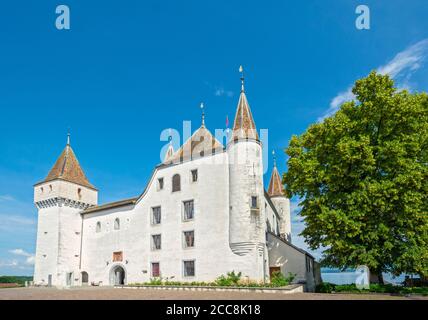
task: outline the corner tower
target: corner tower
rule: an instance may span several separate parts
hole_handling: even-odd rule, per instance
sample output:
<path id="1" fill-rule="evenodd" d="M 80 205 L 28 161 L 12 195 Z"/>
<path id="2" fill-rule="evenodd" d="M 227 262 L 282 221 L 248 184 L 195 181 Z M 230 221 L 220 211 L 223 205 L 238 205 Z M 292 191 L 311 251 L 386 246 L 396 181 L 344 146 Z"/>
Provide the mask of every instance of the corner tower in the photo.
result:
<path id="1" fill-rule="evenodd" d="M 262 147 L 255 124 L 245 92 L 243 71 L 241 66 L 242 79 L 242 85 L 231 137 L 227 147 L 229 162 L 229 244 L 232 252 L 239 256 L 247 257 L 242 273 L 256 280 L 264 280 L 266 276 L 265 225 L 265 210 L 263 176 Z"/>
<path id="2" fill-rule="evenodd" d="M 279 214 L 281 219 L 280 224 L 280 235 L 285 239 L 291 243 L 291 224 L 290 207 L 290 203 L 289 199 L 285 196 L 283 186 L 281 180 L 280 175 L 277 168 L 276 163 L 275 153 L 273 152 L 274 161 L 274 165 L 271 176 L 268 191 L 268 195 L 270 196 L 271 200 Z"/>
<path id="3" fill-rule="evenodd" d="M 68 135 L 66 146 L 46 178 L 34 186 L 34 202 L 38 210 L 38 222 L 34 280 L 35 284 L 59 286 L 71 286 L 77 284 L 80 280 L 80 266 L 82 219 L 80 212 L 89 207 L 97 204 L 98 191 L 87 179 L 70 145 L 70 135 Z"/>

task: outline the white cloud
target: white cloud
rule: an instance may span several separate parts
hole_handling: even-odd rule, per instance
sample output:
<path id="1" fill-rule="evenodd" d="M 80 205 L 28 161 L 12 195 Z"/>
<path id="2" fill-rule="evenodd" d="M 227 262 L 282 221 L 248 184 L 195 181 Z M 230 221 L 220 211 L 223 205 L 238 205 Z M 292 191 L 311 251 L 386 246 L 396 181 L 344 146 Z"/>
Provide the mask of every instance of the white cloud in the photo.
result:
<path id="1" fill-rule="evenodd" d="M 17 267 L 19 264 L 17 260 L 0 260 L 0 267 Z"/>
<path id="2" fill-rule="evenodd" d="M 33 255 L 29 253 L 22 249 L 12 249 L 14 250 L 10 250 L 9 252 L 15 255 L 21 256 L 30 257 Z"/>
<path id="3" fill-rule="evenodd" d="M 405 89 L 410 89 L 408 82 L 411 77 L 417 70 L 421 68 L 425 59 L 428 55 L 428 38 L 418 42 L 415 44 L 400 52 L 391 60 L 386 64 L 377 68 L 377 73 L 390 75 L 396 81 L 399 88 Z M 322 122 L 325 118 L 334 114 L 344 102 L 356 99 L 352 91 L 352 85 L 346 91 L 341 92 L 331 100 L 329 108 L 322 117 L 318 118 L 318 122 Z"/>
<path id="4" fill-rule="evenodd" d="M 25 217 L 17 215 L 0 214 L 0 220 L 3 222 L 0 224 L 0 228 L 2 224 L 4 226 L 17 225 L 34 225 L 36 221 L 35 220 L 35 219 Z"/>
<path id="5" fill-rule="evenodd" d="M 25 257 L 24 265 L 26 265 L 30 266 L 34 265 L 35 258 L 34 254 L 28 252 L 22 249 L 18 248 L 18 249 L 9 250 L 9 252 L 16 256 Z M 17 266 L 21 263 L 17 260 L 12 260 L 17 263 L 13 266 Z"/>
<path id="6" fill-rule="evenodd" d="M 34 265 L 35 263 L 35 257 L 36 256 L 32 255 L 28 257 L 27 256 L 25 263 L 25 264 L 30 265 Z"/>
<path id="7" fill-rule="evenodd" d="M 9 195 L 0 195 L 0 202 L 13 201 L 15 200 L 15 198 Z"/>

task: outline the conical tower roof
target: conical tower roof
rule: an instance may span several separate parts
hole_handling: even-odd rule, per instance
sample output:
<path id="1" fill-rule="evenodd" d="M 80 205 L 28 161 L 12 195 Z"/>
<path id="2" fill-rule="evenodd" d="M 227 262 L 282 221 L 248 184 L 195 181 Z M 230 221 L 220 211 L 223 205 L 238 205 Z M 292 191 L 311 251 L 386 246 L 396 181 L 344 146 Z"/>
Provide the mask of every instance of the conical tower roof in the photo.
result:
<path id="1" fill-rule="evenodd" d="M 164 163 L 167 162 L 173 157 L 174 153 L 174 149 L 171 143 L 170 143 L 166 152 L 164 159 Z"/>
<path id="2" fill-rule="evenodd" d="M 259 140 L 259 138 L 249 104 L 245 93 L 244 84 L 244 77 L 242 76 L 241 80 L 242 82 L 241 91 L 236 112 L 233 129 L 232 140 L 247 139 L 247 138 L 252 139 Z M 242 73 L 242 66 L 241 69 Z"/>
<path id="3" fill-rule="evenodd" d="M 268 193 L 270 197 L 279 196 L 284 196 L 283 186 L 281 180 L 280 175 L 277 169 L 276 165 L 274 165 L 268 189 Z"/>
<path id="4" fill-rule="evenodd" d="M 74 183 L 90 188 L 95 189 L 95 187 L 89 182 L 84 173 L 72 148 L 71 147 L 68 138 L 68 143 L 63 151 L 50 171 L 44 182 L 47 182 L 58 179 Z"/>

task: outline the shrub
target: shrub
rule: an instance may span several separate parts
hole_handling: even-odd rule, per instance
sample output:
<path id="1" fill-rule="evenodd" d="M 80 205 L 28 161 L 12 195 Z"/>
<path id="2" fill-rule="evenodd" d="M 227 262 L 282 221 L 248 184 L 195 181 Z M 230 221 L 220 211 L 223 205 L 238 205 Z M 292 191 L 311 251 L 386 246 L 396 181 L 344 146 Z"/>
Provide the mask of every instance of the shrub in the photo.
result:
<path id="1" fill-rule="evenodd" d="M 281 272 L 277 271 L 274 271 L 271 276 L 271 280 L 270 282 L 272 286 L 279 287 L 284 286 L 288 284 L 286 281 L 285 277 Z"/>
<path id="2" fill-rule="evenodd" d="M 162 285 L 162 278 L 151 278 L 149 284 L 150 285 Z"/>
<path id="3" fill-rule="evenodd" d="M 219 286 L 238 286 L 239 282 L 241 279 L 242 274 L 241 272 L 237 273 L 234 271 L 227 273 L 227 276 L 223 275 L 219 276 L 215 281 L 215 283 Z"/>
<path id="4" fill-rule="evenodd" d="M 318 293 L 330 293 L 334 291 L 335 289 L 335 285 L 331 283 L 326 282 L 320 283 L 322 284 L 317 285 L 315 291 Z"/>

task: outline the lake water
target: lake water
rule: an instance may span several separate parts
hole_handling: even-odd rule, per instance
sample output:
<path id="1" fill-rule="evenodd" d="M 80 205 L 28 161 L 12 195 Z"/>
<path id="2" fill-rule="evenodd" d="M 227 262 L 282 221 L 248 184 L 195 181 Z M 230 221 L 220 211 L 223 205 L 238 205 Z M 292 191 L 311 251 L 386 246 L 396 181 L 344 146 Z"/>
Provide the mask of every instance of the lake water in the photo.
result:
<path id="1" fill-rule="evenodd" d="M 358 274 L 353 271 L 348 271 L 342 272 L 329 270 L 325 272 L 321 271 L 322 282 L 327 282 L 335 284 L 354 284 Z M 384 274 L 384 282 L 387 283 L 399 284 L 403 282 L 405 278 L 404 274 L 399 276 L 395 278 L 389 274 Z"/>

